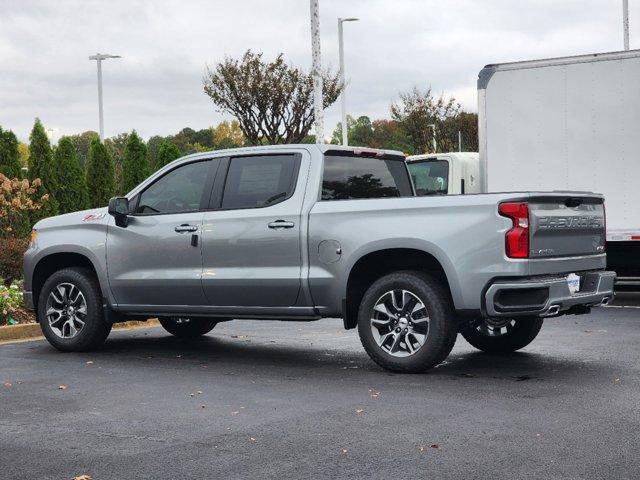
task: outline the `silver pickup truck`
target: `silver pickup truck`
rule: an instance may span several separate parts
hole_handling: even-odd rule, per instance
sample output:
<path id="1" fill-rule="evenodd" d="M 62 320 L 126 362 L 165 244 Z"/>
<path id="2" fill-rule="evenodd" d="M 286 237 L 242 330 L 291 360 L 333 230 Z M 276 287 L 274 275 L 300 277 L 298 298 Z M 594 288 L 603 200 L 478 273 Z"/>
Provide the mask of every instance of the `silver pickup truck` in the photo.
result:
<path id="1" fill-rule="evenodd" d="M 583 313 L 612 299 L 615 274 L 606 271 L 604 204 L 601 195 L 570 192 L 527 192 L 416 197 L 401 152 L 338 147 L 331 145 L 288 145 L 247 148 L 197 154 L 178 159 L 148 178 L 125 197 L 111 199 L 109 207 L 48 218 L 36 224 L 24 260 L 25 302 L 35 309 L 46 339 L 61 351 L 94 349 L 105 341 L 113 323 L 127 319 L 157 317 L 168 332 L 179 337 L 195 337 L 209 332 L 219 322 L 237 319 L 308 321 L 328 317 L 342 317 L 346 329 L 357 328 L 364 348 L 375 362 L 392 371 L 419 372 L 435 366 L 446 358 L 460 333 L 474 346 L 486 352 L 511 352 L 526 346 L 538 335 L 545 317 Z"/>

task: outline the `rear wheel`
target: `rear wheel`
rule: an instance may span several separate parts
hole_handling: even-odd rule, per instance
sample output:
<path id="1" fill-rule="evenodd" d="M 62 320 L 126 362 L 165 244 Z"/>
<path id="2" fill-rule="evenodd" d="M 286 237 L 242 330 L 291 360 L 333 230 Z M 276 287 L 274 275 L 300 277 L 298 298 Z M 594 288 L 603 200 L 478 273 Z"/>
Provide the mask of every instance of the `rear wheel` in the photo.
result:
<path id="1" fill-rule="evenodd" d="M 194 319 L 178 317 L 165 317 L 159 318 L 159 322 L 166 331 L 179 338 L 196 338 L 206 334 L 214 328 L 218 322 L 214 320 L 204 319 Z"/>
<path id="2" fill-rule="evenodd" d="M 45 281 L 38 298 L 37 316 L 43 332 L 50 344 L 62 351 L 84 351 L 93 349 L 103 344 L 111 330 L 112 325 L 105 320 L 104 315 L 102 294 L 97 280 L 90 270 L 82 268 L 67 268 L 54 273 Z"/>
<path id="3" fill-rule="evenodd" d="M 384 276 L 371 285 L 362 299 L 358 316 L 358 328 L 360 339 L 367 353 L 377 364 L 386 369 L 397 372 L 416 373 L 425 371 L 437 365 L 445 359 L 453 347 L 457 336 L 457 324 L 453 315 L 448 293 L 437 280 L 419 272 L 409 271 L 401 271 Z"/>
<path id="4" fill-rule="evenodd" d="M 469 322 L 462 330 L 462 336 L 473 346 L 478 349 L 488 353 L 508 353 L 516 351 L 530 344 L 536 337 L 540 331 L 543 323 L 543 319 L 538 317 L 519 317 L 501 320 L 489 319 L 479 319 Z"/>

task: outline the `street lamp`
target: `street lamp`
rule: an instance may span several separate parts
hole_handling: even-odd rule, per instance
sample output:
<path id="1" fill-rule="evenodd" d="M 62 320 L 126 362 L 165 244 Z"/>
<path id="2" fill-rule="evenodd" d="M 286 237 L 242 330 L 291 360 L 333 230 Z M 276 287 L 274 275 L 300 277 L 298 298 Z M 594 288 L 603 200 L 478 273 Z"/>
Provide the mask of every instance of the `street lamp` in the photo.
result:
<path id="1" fill-rule="evenodd" d="M 434 153 L 437 153 L 436 131 L 436 125 L 434 124 L 428 124 L 427 127 L 432 128 L 433 132 L 432 140 Z"/>
<path id="2" fill-rule="evenodd" d="M 339 48 L 339 55 L 340 71 L 339 73 L 342 86 L 341 99 L 342 121 L 342 142 L 343 146 L 348 146 L 348 131 L 347 124 L 346 101 L 346 85 L 345 80 L 344 57 L 343 27 L 343 23 L 346 22 L 358 21 L 358 18 L 350 17 L 348 18 L 338 18 Z"/>
<path id="3" fill-rule="evenodd" d="M 90 60 L 97 60 L 98 93 L 99 111 L 99 133 L 101 141 L 104 140 L 104 129 L 103 110 L 102 87 L 102 74 L 101 61 L 110 58 L 122 58 L 118 55 L 102 54 L 98 53 L 89 57 Z"/>

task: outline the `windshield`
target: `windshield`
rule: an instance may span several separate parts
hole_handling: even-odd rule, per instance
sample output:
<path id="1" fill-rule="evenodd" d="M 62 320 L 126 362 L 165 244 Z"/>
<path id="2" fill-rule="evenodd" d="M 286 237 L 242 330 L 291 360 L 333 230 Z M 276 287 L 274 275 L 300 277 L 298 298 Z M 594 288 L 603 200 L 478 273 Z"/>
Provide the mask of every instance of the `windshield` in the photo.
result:
<path id="1" fill-rule="evenodd" d="M 448 194 L 449 162 L 445 160 L 433 160 L 426 160 L 408 163 L 408 168 L 418 196 L 438 194 Z"/>

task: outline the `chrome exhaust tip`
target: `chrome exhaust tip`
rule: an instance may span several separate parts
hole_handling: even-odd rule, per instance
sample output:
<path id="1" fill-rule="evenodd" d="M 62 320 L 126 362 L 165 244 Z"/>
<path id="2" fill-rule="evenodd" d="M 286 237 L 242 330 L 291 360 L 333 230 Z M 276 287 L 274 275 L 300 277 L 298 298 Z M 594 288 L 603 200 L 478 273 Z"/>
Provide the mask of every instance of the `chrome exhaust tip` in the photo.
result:
<path id="1" fill-rule="evenodd" d="M 542 316 L 544 317 L 548 317 L 556 315 L 560 312 L 560 306 L 558 305 L 551 305 L 547 310 Z"/>

